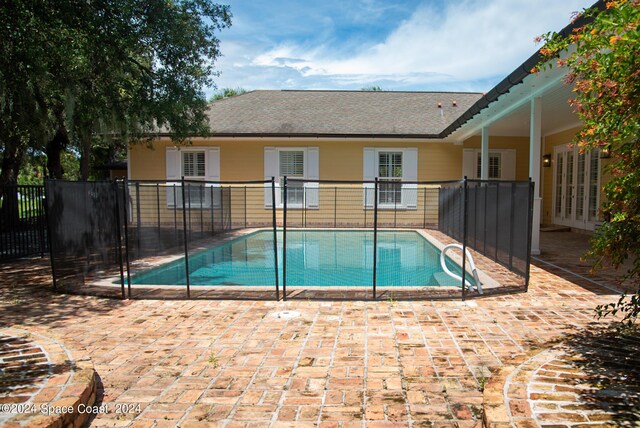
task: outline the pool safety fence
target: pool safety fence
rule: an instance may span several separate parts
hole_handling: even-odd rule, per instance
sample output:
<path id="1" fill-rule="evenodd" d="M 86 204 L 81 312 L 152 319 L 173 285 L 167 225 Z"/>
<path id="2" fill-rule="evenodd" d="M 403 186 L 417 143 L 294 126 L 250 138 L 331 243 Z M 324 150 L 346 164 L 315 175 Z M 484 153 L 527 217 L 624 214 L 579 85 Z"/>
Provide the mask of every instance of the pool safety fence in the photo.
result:
<path id="1" fill-rule="evenodd" d="M 44 186 L 38 185 L 8 185 L 0 187 L 0 261 L 10 260 L 22 257 L 37 256 L 44 257 L 47 251 L 46 226 L 44 206 Z"/>
<path id="2" fill-rule="evenodd" d="M 481 293 L 523 291 L 528 287 L 533 190 L 531 181 L 490 181 L 466 180 L 415 182 L 376 179 L 371 181 L 308 180 L 288 176 L 256 181 L 138 180 L 83 182 L 52 180 L 45 181 L 47 228 L 54 288 L 65 291 L 118 297 L 266 299 L 309 298 L 463 298 Z M 415 230 L 441 247 L 451 244 L 459 245 L 446 255 L 446 263 L 458 265 L 458 275 L 425 279 L 423 252 L 395 237 L 391 231 Z M 305 242 L 301 233 L 326 230 L 364 232 L 361 248 L 338 242 L 348 236 L 343 234 L 326 246 Z M 358 273 L 351 283 L 339 277 L 326 279 L 326 268 Z M 475 285 L 474 266 L 493 279 L 483 288 Z M 251 246 L 242 238 L 262 231 Z M 230 282 L 225 275 L 231 272 L 236 280 Z M 473 253 L 475 266 L 467 257 Z"/>

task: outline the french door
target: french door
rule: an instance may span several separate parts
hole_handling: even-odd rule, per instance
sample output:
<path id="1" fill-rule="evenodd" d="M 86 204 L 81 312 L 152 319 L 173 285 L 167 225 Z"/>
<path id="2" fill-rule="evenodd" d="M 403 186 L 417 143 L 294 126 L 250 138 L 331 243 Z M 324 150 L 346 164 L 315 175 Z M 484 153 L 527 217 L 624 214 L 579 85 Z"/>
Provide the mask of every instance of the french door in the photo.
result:
<path id="1" fill-rule="evenodd" d="M 578 147 L 566 146 L 555 146 L 554 151 L 554 181 L 553 204 L 553 223 L 581 229 L 593 230 L 598 219 L 600 170 L 599 149 L 588 152 L 581 152 Z"/>

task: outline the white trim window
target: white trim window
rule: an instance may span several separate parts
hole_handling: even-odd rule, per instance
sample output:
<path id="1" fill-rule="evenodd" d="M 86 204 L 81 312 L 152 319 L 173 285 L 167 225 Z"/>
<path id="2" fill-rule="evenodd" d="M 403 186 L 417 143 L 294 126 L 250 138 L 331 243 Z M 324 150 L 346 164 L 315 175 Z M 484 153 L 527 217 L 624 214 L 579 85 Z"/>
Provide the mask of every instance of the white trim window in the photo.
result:
<path id="1" fill-rule="evenodd" d="M 284 177 L 311 180 L 319 180 L 319 149 L 315 147 L 264 147 L 264 177 L 266 182 L 274 178 L 276 187 L 275 202 L 277 208 L 283 208 L 284 189 L 283 185 Z M 288 208 L 318 208 L 318 201 L 319 191 L 317 182 L 294 182 L 288 181 L 287 193 L 288 197 L 287 204 Z M 272 208 L 271 183 L 265 183 L 264 204 L 265 208 Z"/>
<path id="2" fill-rule="evenodd" d="M 291 178 L 298 178 L 302 179 L 306 178 L 305 173 L 305 151 L 300 149 L 278 149 L 278 167 L 280 182 L 283 183 L 284 177 Z M 292 182 L 288 181 L 287 196 L 287 206 L 294 208 L 298 208 L 303 207 L 304 201 L 304 183 L 300 182 Z M 281 188 L 281 200 L 284 201 L 284 188 Z"/>
<path id="3" fill-rule="evenodd" d="M 186 148 L 168 147 L 166 151 L 166 167 L 167 187 L 166 192 L 167 206 L 179 208 L 183 207 L 181 183 L 181 178 L 191 181 L 203 181 L 202 185 L 190 182 L 185 189 L 185 199 L 190 208 L 210 208 L 212 201 L 215 208 L 220 205 L 221 189 L 218 183 L 210 183 L 220 180 L 220 152 L 218 147 L 203 147 Z"/>
<path id="4" fill-rule="evenodd" d="M 371 182 L 377 177 L 381 180 L 378 193 L 378 204 L 383 209 L 391 208 L 396 209 L 417 209 L 417 186 L 416 182 L 418 178 L 417 169 L 418 148 L 375 148 L 365 147 L 363 154 L 363 180 Z M 374 208 L 374 184 L 364 183 L 363 202 L 366 209 Z M 412 183 L 401 183 L 407 181 Z"/>
<path id="5" fill-rule="evenodd" d="M 378 201 L 379 206 L 397 205 L 402 203 L 402 191 L 400 182 L 402 181 L 403 173 L 403 153 L 401 152 L 378 152 L 378 176 L 381 181 L 379 184 Z"/>
<path id="6" fill-rule="evenodd" d="M 515 172 L 516 168 L 516 149 L 490 149 L 488 160 L 489 164 L 488 173 L 488 179 L 495 180 L 515 180 L 516 176 Z M 481 149 L 464 149 L 463 156 L 463 175 L 470 179 L 481 179 Z"/>
<path id="7" fill-rule="evenodd" d="M 206 174 L 205 171 L 206 162 L 205 157 L 205 151 L 182 151 L 181 156 L 182 177 L 186 180 L 192 181 L 195 180 L 204 182 Z M 208 199 L 205 195 L 206 189 L 204 185 L 201 185 L 191 182 L 185 183 L 185 192 L 184 196 L 187 205 L 192 208 L 204 207 L 208 207 Z"/>

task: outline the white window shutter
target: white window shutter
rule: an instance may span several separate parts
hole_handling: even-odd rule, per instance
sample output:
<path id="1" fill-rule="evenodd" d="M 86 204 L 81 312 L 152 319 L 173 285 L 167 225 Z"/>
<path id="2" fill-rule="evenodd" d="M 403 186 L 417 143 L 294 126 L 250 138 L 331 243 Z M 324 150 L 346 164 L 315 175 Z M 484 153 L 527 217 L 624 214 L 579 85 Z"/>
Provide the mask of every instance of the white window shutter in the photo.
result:
<path id="1" fill-rule="evenodd" d="M 408 148 L 403 151 L 403 178 L 402 176 L 403 181 L 418 181 L 418 148 Z M 416 209 L 417 205 L 417 184 L 402 184 L 402 206 L 408 209 Z"/>
<path id="2" fill-rule="evenodd" d="M 166 178 L 168 182 L 166 184 L 166 199 L 168 207 L 181 207 L 182 205 L 181 183 L 176 181 L 181 179 L 181 152 L 175 147 L 166 147 Z"/>
<path id="3" fill-rule="evenodd" d="M 480 178 L 476 175 L 477 173 L 477 151 L 473 149 L 464 149 L 463 154 L 462 177 L 466 177 L 469 179 L 473 179 Z"/>
<path id="4" fill-rule="evenodd" d="M 264 179 L 269 182 L 274 176 L 276 181 L 276 206 L 279 206 L 280 198 L 279 182 L 280 180 L 278 172 L 278 153 L 275 147 L 264 147 Z M 272 188 L 271 183 L 265 183 L 264 196 L 264 202 L 265 208 L 273 208 L 272 199 Z"/>
<path id="5" fill-rule="evenodd" d="M 205 177 L 206 181 L 220 181 L 220 147 L 211 147 L 206 150 L 206 164 Z"/>
<path id="6" fill-rule="evenodd" d="M 182 179 L 181 177 L 180 151 L 174 147 L 168 147 L 166 150 L 166 177 L 168 181 L 173 181 Z"/>
<path id="7" fill-rule="evenodd" d="M 209 183 L 213 181 L 220 181 L 220 147 L 211 147 L 206 149 L 205 154 L 206 161 L 205 174 L 205 179 L 207 182 L 203 190 L 204 194 L 204 202 L 203 207 L 208 208 L 212 206 L 219 209 L 221 200 L 221 189 L 219 183 Z"/>
<path id="8" fill-rule="evenodd" d="M 371 181 L 375 180 L 377 168 L 376 161 L 376 152 L 374 148 L 364 148 L 363 157 L 363 181 Z M 374 208 L 375 185 L 366 183 L 363 186 L 363 201 L 365 208 Z"/>
<path id="9" fill-rule="evenodd" d="M 306 170 L 306 178 L 310 180 L 319 180 L 319 147 L 309 147 L 307 150 L 306 163 L 307 161 Z M 305 198 L 305 203 L 307 208 L 319 208 L 319 182 L 308 182 L 304 184 Z"/>
<path id="10" fill-rule="evenodd" d="M 516 174 L 516 150 L 510 149 L 502 151 L 501 160 L 501 180 L 515 180 Z"/>

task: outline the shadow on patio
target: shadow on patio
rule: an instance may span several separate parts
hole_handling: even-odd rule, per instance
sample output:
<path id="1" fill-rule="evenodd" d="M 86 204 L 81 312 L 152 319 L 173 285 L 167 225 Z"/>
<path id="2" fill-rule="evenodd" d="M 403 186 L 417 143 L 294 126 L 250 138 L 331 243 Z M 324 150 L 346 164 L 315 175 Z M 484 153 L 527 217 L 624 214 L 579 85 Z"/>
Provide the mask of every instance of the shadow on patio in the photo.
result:
<path id="1" fill-rule="evenodd" d="M 607 414 L 617 426 L 638 426 L 640 422 L 640 330 L 636 328 L 635 331 L 624 331 L 611 327 L 604 329 L 594 326 L 590 327 L 567 337 L 562 346 L 574 366 L 585 376 L 581 379 L 580 373 L 573 376 L 578 380 L 580 389 L 579 398 L 584 404 L 584 410 L 588 412 L 592 411 Z"/>
<path id="2" fill-rule="evenodd" d="M 94 316 L 105 314 L 123 307 L 128 303 L 112 299 L 96 299 L 76 301 L 77 297 L 71 295 L 52 293 L 52 286 L 51 270 L 48 258 L 35 258 L 23 260 L 13 261 L 0 266 L 0 324 L 9 325 L 47 325 L 54 328 L 60 322 L 76 319 L 83 314 Z"/>

